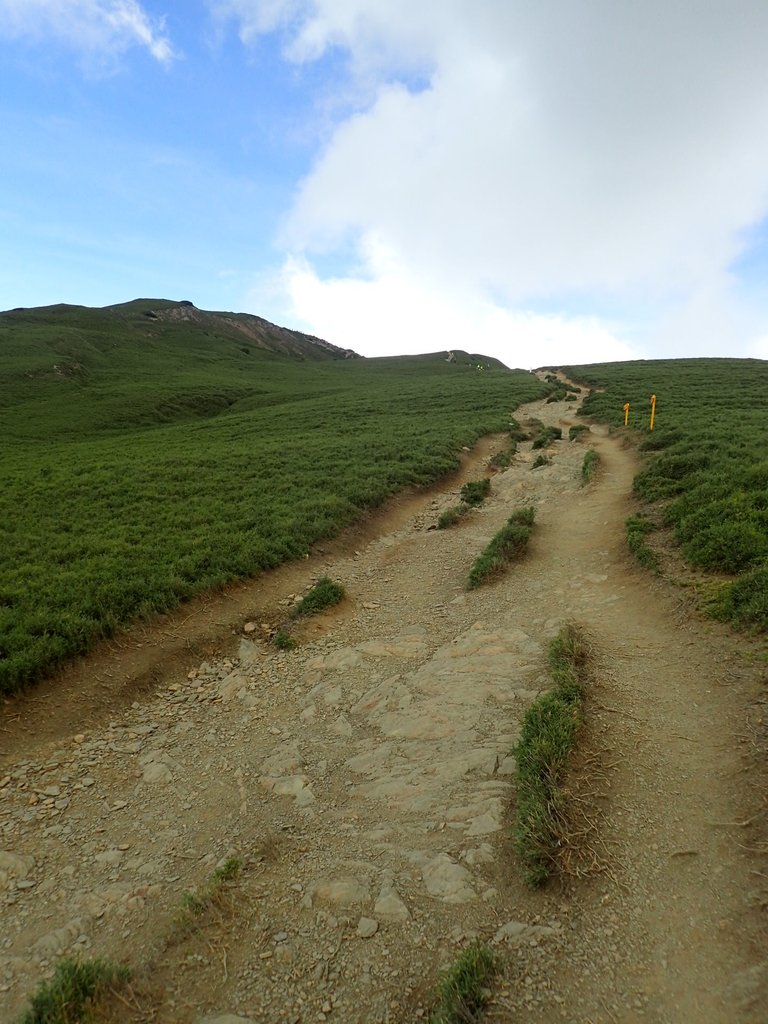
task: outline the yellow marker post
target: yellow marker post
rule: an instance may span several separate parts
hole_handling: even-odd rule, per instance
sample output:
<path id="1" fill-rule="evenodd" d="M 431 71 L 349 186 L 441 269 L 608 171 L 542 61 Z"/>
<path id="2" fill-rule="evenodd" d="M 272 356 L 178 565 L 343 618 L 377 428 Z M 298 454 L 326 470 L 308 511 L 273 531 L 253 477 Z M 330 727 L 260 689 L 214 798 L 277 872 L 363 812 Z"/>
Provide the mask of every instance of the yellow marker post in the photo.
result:
<path id="1" fill-rule="evenodd" d="M 650 426 L 649 428 L 652 433 L 654 428 L 654 424 L 657 398 L 654 393 L 651 397 L 651 409 Z"/>
<path id="2" fill-rule="evenodd" d="M 630 408 L 630 403 L 625 403 L 623 407 L 624 413 L 625 414 L 624 419 L 624 426 L 626 427 L 628 424 L 628 420 Z"/>

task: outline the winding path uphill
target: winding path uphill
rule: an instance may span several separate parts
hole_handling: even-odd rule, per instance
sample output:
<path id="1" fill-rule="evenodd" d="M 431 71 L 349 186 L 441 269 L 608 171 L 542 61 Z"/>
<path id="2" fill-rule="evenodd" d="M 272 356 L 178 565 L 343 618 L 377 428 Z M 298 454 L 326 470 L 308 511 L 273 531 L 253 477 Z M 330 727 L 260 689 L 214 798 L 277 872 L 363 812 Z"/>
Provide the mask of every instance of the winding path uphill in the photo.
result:
<path id="1" fill-rule="evenodd" d="M 502 966 L 493 986 L 485 1020 L 595 1024 L 735 1024 L 768 1020 L 758 915 L 764 902 L 765 848 L 746 823 L 760 798 L 749 787 L 745 709 L 759 698 L 760 675 L 746 643 L 691 615 L 672 587 L 633 568 L 623 544 L 636 458 L 600 427 L 578 441 L 552 444 L 552 464 L 533 471 L 530 443 L 493 482 L 490 500 L 453 530 L 430 530 L 441 510 L 456 502 L 456 491 L 427 496 L 406 522 L 318 568 L 346 585 L 347 605 L 310 625 L 298 650 L 283 653 L 244 634 L 229 657 L 189 663 L 109 719 L 29 745 L 24 758 L 4 756 L 0 768 L 0 1019 L 11 1021 L 60 955 L 103 956 L 132 964 L 136 983 L 116 1006 L 113 1019 L 138 1022 L 410 1022 L 429 1018 L 431 992 L 440 971 L 476 936 L 493 944 Z M 575 799 L 585 807 L 583 863 L 593 860 L 592 873 L 531 893 L 521 882 L 509 830 L 514 799 L 514 746 L 525 709 L 549 684 L 545 648 L 565 620 L 585 628 L 597 651 Z M 537 507 L 537 524 L 527 556 L 492 585 L 467 593 L 464 585 L 472 560 L 516 507 Z M 179 914 L 184 892 L 203 888 L 218 865 L 235 856 L 244 866 L 194 922 Z M 575 406 L 535 403 L 517 414 L 568 427 Z M 588 444 L 599 450 L 602 469 L 593 485 L 580 487 L 581 461 Z"/>

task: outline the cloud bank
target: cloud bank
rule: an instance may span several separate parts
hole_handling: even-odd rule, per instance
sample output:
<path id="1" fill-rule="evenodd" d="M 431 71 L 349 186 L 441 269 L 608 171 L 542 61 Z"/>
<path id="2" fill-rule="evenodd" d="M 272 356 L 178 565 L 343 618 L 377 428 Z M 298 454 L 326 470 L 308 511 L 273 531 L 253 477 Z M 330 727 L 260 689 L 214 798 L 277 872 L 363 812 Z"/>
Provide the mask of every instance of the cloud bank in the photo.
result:
<path id="1" fill-rule="evenodd" d="M 280 33 L 286 59 L 299 63 L 343 57 L 350 77 L 376 82 L 372 100 L 334 125 L 286 220 L 282 243 L 295 257 L 286 264 L 286 283 L 297 313 L 310 273 L 314 289 L 357 303 L 361 333 L 376 295 L 405 302 L 413 319 L 441 294 L 454 308 L 459 294 L 466 310 L 492 309 L 497 317 L 534 319 L 583 324 L 585 308 L 623 325 L 636 350 L 656 344 L 668 351 L 675 323 L 694 334 L 737 331 L 744 346 L 767 333 L 762 312 L 742 306 L 730 287 L 730 267 L 744 252 L 749 231 L 768 211 L 768 69 L 762 41 L 768 36 L 768 6 L 761 0 L 736 0 L 729 4 L 692 5 L 688 0 L 645 0 L 641 5 L 594 0 L 565 4 L 556 0 L 442 0 L 439 8 L 398 0 L 376 6 L 364 0 L 229 0 L 211 5 L 221 19 L 235 19 L 241 38 L 249 44 L 265 33 Z M 355 261 L 343 274 L 324 279 L 312 264 L 352 249 Z M 382 253 L 402 286 L 396 295 Z M 722 339 L 723 353 L 733 350 L 734 338 Z"/>
<path id="2" fill-rule="evenodd" d="M 172 45 L 164 33 L 162 20 L 151 18 L 136 0 L 0 0 L 0 37 L 38 41 L 56 39 L 80 52 L 96 59 L 109 59 L 133 46 L 142 46 L 160 63 L 169 64 L 175 55 Z"/>

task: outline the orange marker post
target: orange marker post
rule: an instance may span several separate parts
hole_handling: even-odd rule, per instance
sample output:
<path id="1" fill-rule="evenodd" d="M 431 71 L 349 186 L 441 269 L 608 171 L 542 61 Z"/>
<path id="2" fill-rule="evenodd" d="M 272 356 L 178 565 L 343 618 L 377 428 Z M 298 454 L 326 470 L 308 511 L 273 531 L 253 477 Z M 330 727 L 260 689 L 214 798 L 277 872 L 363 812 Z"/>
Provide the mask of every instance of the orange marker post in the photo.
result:
<path id="1" fill-rule="evenodd" d="M 628 424 L 628 420 L 630 408 L 630 403 L 625 403 L 623 407 L 624 413 L 625 414 L 624 419 L 624 426 L 626 427 Z"/>
<path id="2" fill-rule="evenodd" d="M 652 433 L 654 428 L 654 424 L 657 398 L 654 393 L 651 397 L 651 409 L 650 426 L 649 428 Z"/>

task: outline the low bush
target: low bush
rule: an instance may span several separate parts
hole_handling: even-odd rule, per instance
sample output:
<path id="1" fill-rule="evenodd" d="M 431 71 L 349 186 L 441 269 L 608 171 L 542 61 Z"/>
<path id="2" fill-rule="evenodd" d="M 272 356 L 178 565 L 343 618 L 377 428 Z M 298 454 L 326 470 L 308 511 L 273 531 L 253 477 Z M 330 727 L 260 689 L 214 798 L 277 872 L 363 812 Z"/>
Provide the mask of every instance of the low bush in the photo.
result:
<path id="1" fill-rule="evenodd" d="M 345 597 L 345 590 L 343 586 L 326 576 L 319 579 L 306 595 L 302 598 L 292 610 L 291 617 L 296 618 L 305 617 L 337 604 Z"/>
<path id="2" fill-rule="evenodd" d="M 532 449 L 539 449 L 547 447 L 557 440 L 562 440 L 562 428 L 552 426 L 548 426 L 543 428 L 533 442 Z"/>
<path id="3" fill-rule="evenodd" d="M 589 431 L 589 427 L 584 424 L 577 424 L 570 427 L 568 437 L 570 441 L 577 440 L 580 436 Z"/>
<path id="4" fill-rule="evenodd" d="M 524 717 L 520 739 L 514 751 L 517 766 L 515 842 L 526 880 L 530 886 L 538 886 L 548 879 L 556 866 L 559 841 L 564 826 L 565 800 L 562 786 L 569 758 L 582 723 L 585 689 L 588 677 L 589 650 L 586 641 L 574 625 L 566 625 L 553 640 L 549 649 L 550 673 L 556 686 L 530 706 Z"/>
<path id="5" fill-rule="evenodd" d="M 593 480 L 598 470 L 600 459 L 598 452 L 594 449 L 589 449 L 585 454 L 582 465 L 581 471 L 582 483 L 587 484 Z"/>
<path id="6" fill-rule="evenodd" d="M 272 642 L 279 650 L 288 651 L 295 649 L 297 644 L 289 631 L 285 628 L 279 628 L 274 634 L 272 638 Z"/>
<path id="7" fill-rule="evenodd" d="M 491 487 L 491 482 L 489 478 L 484 478 L 479 480 L 466 482 L 461 488 L 460 493 L 461 500 L 467 505 L 472 506 L 477 506 L 481 504 L 490 493 Z"/>
<path id="8" fill-rule="evenodd" d="M 454 525 L 467 515 L 471 507 L 463 503 L 447 509 L 440 513 L 437 522 L 437 529 L 447 529 Z"/>
<path id="9" fill-rule="evenodd" d="M 627 543 L 630 549 L 640 564 L 654 571 L 658 571 L 659 567 L 658 559 L 654 551 L 645 544 L 645 539 L 648 534 L 656 529 L 656 525 L 644 515 L 640 514 L 629 517 L 625 523 Z"/>
<path id="10" fill-rule="evenodd" d="M 514 444 L 494 454 L 489 460 L 489 466 L 494 469 L 499 470 L 503 470 L 508 468 L 512 461 L 518 447 Z"/>
<path id="11" fill-rule="evenodd" d="M 93 1019 L 93 1012 L 99 1000 L 112 990 L 125 984 L 131 975 L 129 969 L 101 959 L 80 961 L 64 957 L 57 963 L 52 980 L 42 983 L 30 999 L 29 1008 L 21 1016 L 19 1024 L 83 1024 Z"/>
<path id="12" fill-rule="evenodd" d="M 440 981 L 437 992 L 437 1003 L 430 1017 L 430 1024 L 467 1024 L 478 1019 L 478 1015 L 487 1002 L 487 983 L 495 970 L 496 966 L 494 954 L 487 945 L 476 942 L 464 950 Z"/>
<path id="13" fill-rule="evenodd" d="M 730 621 L 740 628 L 768 631 L 768 562 L 743 574 L 736 580 L 723 587 L 709 609 L 715 617 L 723 620 Z"/>
<path id="14" fill-rule="evenodd" d="M 551 459 L 543 454 L 539 454 L 531 465 L 532 471 L 543 466 L 551 465 Z"/>
<path id="15" fill-rule="evenodd" d="M 511 440 L 515 442 L 523 442 L 529 440 L 529 436 L 516 419 L 511 418 L 508 432 Z"/>
<path id="16" fill-rule="evenodd" d="M 501 573 L 512 559 L 520 556 L 527 546 L 531 535 L 535 517 L 535 510 L 531 507 L 517 509 L 510 517 L 505 525 L 494 537 L 475 562 L 470 572 L 467 585 L 467 589 L 475 589 L 488 579 Z"/>

